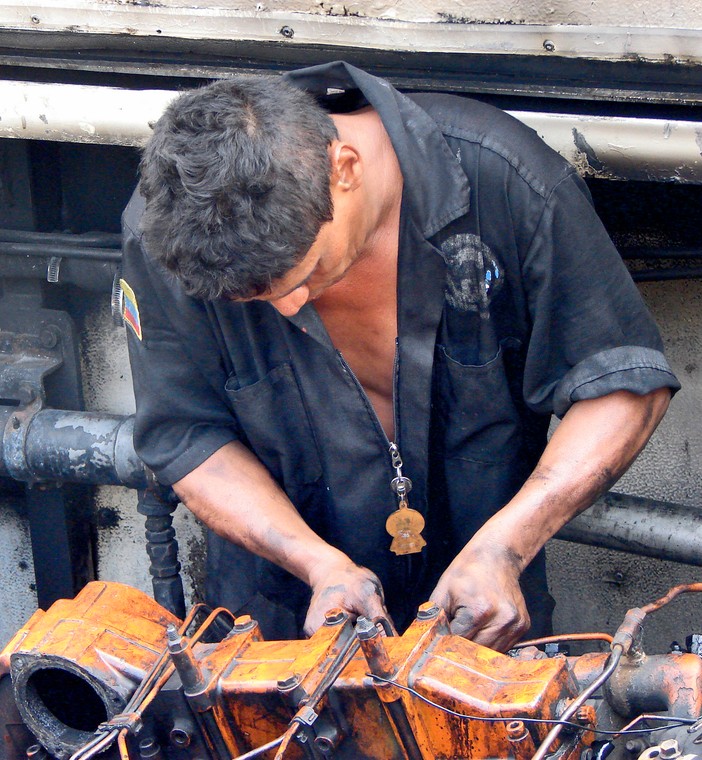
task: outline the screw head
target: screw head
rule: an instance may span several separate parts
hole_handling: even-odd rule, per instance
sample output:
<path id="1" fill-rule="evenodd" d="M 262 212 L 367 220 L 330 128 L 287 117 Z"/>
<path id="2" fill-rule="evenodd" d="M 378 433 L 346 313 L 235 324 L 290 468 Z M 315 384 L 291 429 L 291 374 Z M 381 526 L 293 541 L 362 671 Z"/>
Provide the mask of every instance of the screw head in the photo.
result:
<path id="1" fill-rule="evenodd" d="M 325 618 L 324 625 L 329 626 L 334 626 L 338 625 L 342 623 L 348 618 L 348 614 L 344 610 L 340 608 L 333 608 L 325 613 Z"/>
<path id="2" fill-rule="evenodd" d="M 555 51 L 556 47 L 554 42 L 550 39 L 546 39 L 543 43 L 543 47 L 546 51 L 551 52 Z"/>
<path id="3" fill-rule="evenodd" d="M 417 616 L 417 620 L 428 620 L 436 618 L 440 612 L 440 608 L 435 602 L 427 602 L 420 605 L 418 609 Z"/>
<path id="4" fill-rule="evenodd" d="M 280 34 L 284 37 L 288 39 L 290 39 L 294 37 L 294 31 L 292 27 L 288 26 L 283 26 L 280 30 Z"/>
<path id="5" fill-rule="evenodd" d="M 233 628 L 231 633 L 243 633 L 249 631 L 255 627 L 257 623 L 250 615 L 246 614 L 240 616 L 235 619 Z"/>
<path id="6" fill-rule="evenodd" d="M 679 757 L 680 753 L 679 745 L 676 739 L 667 739 L 660 743 L 659 747 L 660 753 L 659 757 L 670 760 L 670 759 Z"/>
<path id="7" fill-rule="evenodd" d="M 277 681 L 277 687 L 279 691 L 288 691 L 298 686 L 300 682 L 299 677 L 295 674 L 291 674 L 286 677 Z"/>

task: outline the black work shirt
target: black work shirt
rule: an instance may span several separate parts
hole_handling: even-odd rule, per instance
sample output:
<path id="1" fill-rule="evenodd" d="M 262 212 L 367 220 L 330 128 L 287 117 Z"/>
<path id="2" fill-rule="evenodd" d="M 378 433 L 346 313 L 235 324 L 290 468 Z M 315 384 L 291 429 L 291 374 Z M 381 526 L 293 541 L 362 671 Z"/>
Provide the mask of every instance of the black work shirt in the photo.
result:
<path id="1" fill-rule="evenodd" d="M 543 451 L 550 414 L 563 415 L 572 403 L 624 389 L 643 394 L 663 386 L 679 387 L 664 357 L 659 334 L 621 260 L 593 210 L 588 190 L 575 171 L 531 130 L 494 107 L 450 95 L 401 95 L 386 82 L 345 64 L 336 63 L 288 73 L 288 81 L 312 91 L 328 109 L 350 110 L 369 103 L 379 113 L 397 154 L 404 180 L 398 263 L 398 326 L 394 399 L 396 440 L 413 486 L 409 505 L 425 514 L 427 546 L 420 556 L 394 557 L 384 522 L 397 506 L 388 440 L 362 388 L 332 343 L 312 303 L 285 319 L 268 302 L 201 302 L 191 298 L 144 252 L 138 224 L 144 201 L 136 194 L 125 213 L 124 278 L 133 291 L 141 338 L 131 329 L 129 342 L 137 406 L 135 444 L 139 454 L 165 484 L 181 479 L 227 442 L 239 439 L 257 455 L 314 530 L 357 562 L 374 570 L 383 582 L 390 611 L 401 626 L 427 597 L 442 571 L 478 528 L 518 491 Z M 268 635 L 293 636 L 304 618 L 309 590 L 281 569 L 211 535 L 208 556 L 209 600 L 259 616 Z M 540 618 L 538 598 L 546 593 L 542 556 L 522 576 L 536 631 L 548 627 Z"/>

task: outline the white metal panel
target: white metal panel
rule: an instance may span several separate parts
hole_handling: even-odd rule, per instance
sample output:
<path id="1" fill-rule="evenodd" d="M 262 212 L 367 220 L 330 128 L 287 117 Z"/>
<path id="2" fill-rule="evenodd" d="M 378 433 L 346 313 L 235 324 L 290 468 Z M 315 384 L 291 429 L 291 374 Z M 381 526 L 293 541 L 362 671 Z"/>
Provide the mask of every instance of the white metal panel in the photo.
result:
<path id="1" fill-rule="evenodd" d="M 275 41 L 290 45 L 309 44 L 414 52 L 474 53 L 552 55 L 610 60 L 637 58 L 659 62 L 702 63 L 702 5 L 696 0 L 682 0 L 675 4 L 640 0 L 632 5 L 594 0 L 586 6 L 569 1 L 545 5 L 539 1 L 513 5 L 498 15 L 489 0 L 476 4 L 464 1 L 442 6 L 429 0 L 363 0 L 353 3 L 301 0 L 224 3 L 175 0 L 154 4 L 121 0 L 25 3 L 0 0 L 0 29 L 32 30 L 42 32 L 82 33 L 219 40 Z"/>

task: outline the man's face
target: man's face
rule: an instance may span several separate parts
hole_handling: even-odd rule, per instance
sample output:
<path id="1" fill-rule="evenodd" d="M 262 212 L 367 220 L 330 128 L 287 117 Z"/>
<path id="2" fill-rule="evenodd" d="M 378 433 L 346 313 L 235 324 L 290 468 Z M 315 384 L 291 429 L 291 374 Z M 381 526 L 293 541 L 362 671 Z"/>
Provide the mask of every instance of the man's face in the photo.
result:
<path id="1" fill-rule="evenodd" d="M 285 317 L 294 316 L 307 302 L 316 300 L 329 288 L 341 280 L 358 256 L 358 249 L 353 232 L 343 217 L 338 219 L 336 215 L 333 220 L 322 225 L 315 241 L 301 261 L 281 278 L 273 282 L 270 292 L 260 295 L 251 300 L 267 301 Z"/>

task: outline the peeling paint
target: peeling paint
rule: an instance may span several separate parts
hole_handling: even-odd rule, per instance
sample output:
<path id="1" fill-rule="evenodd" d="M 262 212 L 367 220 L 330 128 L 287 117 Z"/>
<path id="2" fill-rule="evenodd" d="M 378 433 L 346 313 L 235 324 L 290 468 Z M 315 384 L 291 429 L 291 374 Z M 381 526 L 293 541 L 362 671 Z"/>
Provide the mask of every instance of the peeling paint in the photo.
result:
<path id="1" fill-rule="evenodd" d="M 96 134 L 96 130 L 94 125 L 89 123 L 83 122 L 79 122 L 79 126 L 82 131 L 91 136 Z"/>
<path id="2" fill-rule="evenodd" d="M 581 153 L 585 155 L 588 165 L 592 167 L 595 171 L 600 172 L 604 171 L 605 167 L 603 163 L 598 158 L 596 153 L 589 144 L 584 135 L 577 128 L 573 128 L 572 132 L 575 146 Z"/>

